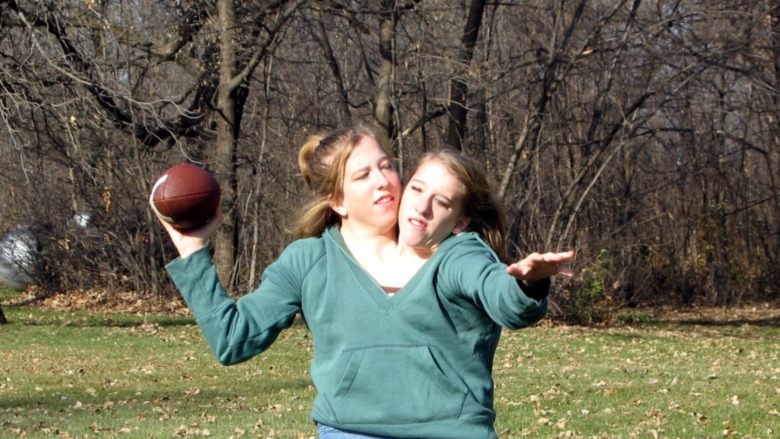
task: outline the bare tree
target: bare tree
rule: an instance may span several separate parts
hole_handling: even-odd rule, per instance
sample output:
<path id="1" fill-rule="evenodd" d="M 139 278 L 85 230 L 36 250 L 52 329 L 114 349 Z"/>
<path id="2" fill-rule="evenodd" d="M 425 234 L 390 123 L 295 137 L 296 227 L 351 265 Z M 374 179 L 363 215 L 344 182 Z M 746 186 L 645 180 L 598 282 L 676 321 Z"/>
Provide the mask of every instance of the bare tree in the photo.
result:
<path id="1" fill-rule="evenodd" d="M 15 79 L 11 70 L 6 83 L 7 96 L 22 99 L 25 105 L 38 101 L 41 115 L 51 114 L 61 127 L 47 131 L 52 146 L 76 144 L 76 150 L 60 149 L 70 161 L 71 188 L 84 179 L 74 165 L 87 164 L 90 171 L 120 173 L 121 169 L 112 167 L 110 159 L 99 165 L 93 151 L 83 152 L 78 146 L 90 130 L 97 135 L 119 138 L 129 134 L 137 168 L 135 183 L 147 184 L 160 169 L 147 161 L 149 151 L 176 146 L 184 153 L 183 159 L 211 164 L 223 188 L 225 223 L 215 241 L 217 265 L 226 281 L 233 279 L 236 241 L 236 150 L 249 80 L 285 23 L 304 2 L 268 3 L 263 9 L 241 10 L 245 15 L 240 23 L 235 19 L 239 4 L 226 1 L 166 5 L 168 14 L 142 16 L 137 10 L 124 9 L 123 4 L 101 3 L 7 3 L 3 16 L 11 26 L 7 32 L 24 34 L 31 40 L 32 54 L 26 58 L 11 56 L 6 59 L 18 60 L 17 71 L 24 71 L 27 64 L 38 63 L 53 74 L 35 81 L 65 86 L 62 96 L 49 100 L 36 96 L 41 90 Z M 69 100 L 80 104 L 101 119 L 84 119 L 58 102 Z M 154 20 L 172 19 L 165 35 L 145 32 L 146 26 L 135 26 L 134 21 L 153 27 Z M 155 79 L 172 75 L 182 80 L 178 92 L 154 84 Z M 103 210 L 109 210 L 109 197 L 116 194 L 103 190 Z M 79 204 L 79 195 L 73 195 L 71 205 Z M 154 220 L 147 212 L 146 223 L 153 226 Z M 213 141 L 215 148 L 211 152 L 205 145 Z M 221 32 L 233 38 L 215 38 Z M 251 32 L 238 34 L 239 26 Z M 117 239 L 138 239 L 131 236 L 118 236 Z M 76 95 L 78 100 L 68 99 L 68 94 Z M 142 272 L 143 266 L 131 267 Z M 21 132 L 13 126 L 11 132 Z M 31 126 L 30 133 L 39 129 Z"/>
<path id="2" fill-rule="evenodd" d="M 577 248 L 580 278 L 559 285 L 555 308 L 581 319 L 607 318 L 614 306 L 669 301 L 723 305 L 777 297 L 778 240 L 762 238 L 777 236 L 780 212 L 778 129 L 779 1 L 748 2 L 616 1 L 447 2 L 443 0 L 286 2 L 140 0 L 137 7 L 126 2 L 16 1 L 0 3 L 0 149 L 2 230 L 33 222 L 50 222 L 52 279 L 68 291 L 102 287 L 161 292 L 170 290 L 161 266 L 174 255 L 146 204 L 150 184 L 162 170 L 179 161 L 192 161 L 216 172 L 224 191 L 225 222 L 213 244 L 220 275 L 227 284 L 252 288 L 259 280 L 261 271 L 291 239 L 284 227 L 309 195 L 296 172 L 296 151 L 307 136 L 358 121 L 371 120 L 385 129 L 404 173 L 422 151 L 451 145 L 477 157 L 494 176 L 512 218 L 511 234 L 519 254 L 539 249 Z M 89 229 L 74 225 L 74 214 L 91 212 Z"/>

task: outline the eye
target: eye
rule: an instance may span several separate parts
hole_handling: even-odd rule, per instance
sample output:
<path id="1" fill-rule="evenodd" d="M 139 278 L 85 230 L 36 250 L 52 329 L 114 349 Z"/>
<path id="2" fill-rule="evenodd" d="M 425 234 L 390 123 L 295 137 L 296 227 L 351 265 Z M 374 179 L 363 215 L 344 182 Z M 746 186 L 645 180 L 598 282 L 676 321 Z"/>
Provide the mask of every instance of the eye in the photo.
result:
<path id="1" fill-rule="evenodd" d="M 414 184 L 410 184 L 409 187 L 410 190 L 417 192 L 421 192 L 423 190 L 419 186 Z"/>
<path id="2" fill-rule="evenodd" d="M 355 176 L 355 180 L 363 180 L 367 178 L 369 174 L 368 172 L 364 172 L 356 175 Z"/>
<path id="3" fill-rule="evenodd" d="M 452 205 L 451 204 L 448 200 L 440 198 L 435 198 L 434 201 L 439 205 L 443 207 L 448 208 Z"/>

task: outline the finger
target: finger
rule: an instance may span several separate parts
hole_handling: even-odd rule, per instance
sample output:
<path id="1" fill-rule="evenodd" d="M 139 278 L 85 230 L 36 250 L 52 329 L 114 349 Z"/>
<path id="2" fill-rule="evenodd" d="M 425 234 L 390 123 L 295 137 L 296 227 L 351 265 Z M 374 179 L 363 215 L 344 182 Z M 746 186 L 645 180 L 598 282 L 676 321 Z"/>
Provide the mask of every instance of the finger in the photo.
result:
<path id="1" fill-rule="evenodd" d="M 176 232 L 176 229 L 168 222 L 158 216 L 159 217 L 157 217 L 160 222 L 165 230 L 170 234 L 173 232 Z"/>
<path id="2" fill-rule="evenodd" d="M 557 267 L 557 274 L 569 277 L 573 277 L 575 274 L 575 272 L 567 266 L 559 265 Z"/>
<path id="3" fill-rule="evenodd" d="M 575 254 L 575 250 L 569 250 L 569 251 L 558 253 L 559 257 L 564 261 L 568 261 L 574 258 Z"/>
<path id="4" fill-rule="evenodd" d="M 576 253 L 572 250 L 569 251 L 555 253 L 553 252 L 547 253 L 543 255 L 545 262 L 548 262 L 558 264 L 565 262 L 572 259 Z"/>

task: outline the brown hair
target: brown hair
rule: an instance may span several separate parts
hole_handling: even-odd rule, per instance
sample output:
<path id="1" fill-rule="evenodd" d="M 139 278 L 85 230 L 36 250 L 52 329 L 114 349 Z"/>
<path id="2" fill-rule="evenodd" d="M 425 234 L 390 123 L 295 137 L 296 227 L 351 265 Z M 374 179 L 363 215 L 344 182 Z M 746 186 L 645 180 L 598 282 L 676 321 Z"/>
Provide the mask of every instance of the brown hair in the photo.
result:
<path id="1" fill-rule="evenodd" d="M 387 139 L 380 135 L 378 130 L 368 125 L 358 125 L 354 127 L 342 129 L 325 135 L 316 135 L 310 136 L 300 149 L 298 159 L 299 169 L 304 180 L 313 193 L 314 198 L 308 203 L 304 207 L 291 231 L 297 238 L 314 237 L 320 236 L 326 228 L 340 221 L 340 216 L 330 208 L 330 201 L 342 199 L 345 165 L 356 145 L 365 137 L 374 138 L 387 151 Z"/>
<path id="2" fill-rule="evenodd" d="M 472 158 L 454 149 L 444 149 L 424 154 L 418 163 L 418 167 L 431 160 L 440 160 L 448 170 L 458 178 L 464 189 L 463 205 L 464 215 L 469 217 L 470 221 L 467 229 L 479 233 L 486 242 L 497 254 L 502 261 L 508 263 L 509 258 L 507 248 L 507 220 L 502 201 L 497 197 L 495 187 L 489 180 L 482 167 Z"/>

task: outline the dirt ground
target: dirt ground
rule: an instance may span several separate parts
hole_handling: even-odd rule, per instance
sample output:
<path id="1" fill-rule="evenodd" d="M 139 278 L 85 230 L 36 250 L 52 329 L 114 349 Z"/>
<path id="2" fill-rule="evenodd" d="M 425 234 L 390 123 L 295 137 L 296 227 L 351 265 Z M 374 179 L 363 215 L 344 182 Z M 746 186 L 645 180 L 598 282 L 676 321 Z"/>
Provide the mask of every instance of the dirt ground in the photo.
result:
<path id="1" fill-rule="evenodd" d="M 8 302 L 9 305 L 17 305 L 35 307 L 61 311 L 81 311 L 111 313 L 145 314 L 156 315 L 189 315 L 190 313 L 181 296 L 167 297 L 129 292 L 86 291 L 76 293 L 47 295 L 31 288 Z"/>
<path id="2" fill-rule="evenodd" d="M 73 294 L 60 294 L 45 296 L 33 288 L 9 301 L 8 305 L 19 305 L 39 307 L 56 310 L 162 315 L 191 315 L 180 296 L 166 297 L 128 292 L 87 291 Z M 711 307 L 679 308 L 655 308 L 642 311 L 651 315 L 656 322 L 684 322 L 688 323 L 780 325 L 780 306 L 767 304 L 725 308 Z"/>

